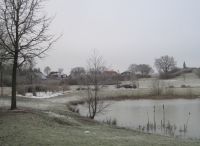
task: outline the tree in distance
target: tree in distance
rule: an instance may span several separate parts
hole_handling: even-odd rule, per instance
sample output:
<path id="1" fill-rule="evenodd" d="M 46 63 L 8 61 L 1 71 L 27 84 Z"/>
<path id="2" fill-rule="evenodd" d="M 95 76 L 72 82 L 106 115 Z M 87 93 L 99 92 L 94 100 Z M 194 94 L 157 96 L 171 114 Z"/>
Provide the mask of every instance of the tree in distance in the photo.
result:
<path id="1" fill-rule="evenodd" d="M 163 56 L 159 57 L 161 58 L 155 59 L 155 66 L 160 74 L 160 75 L 164 75 L 166 78 L 169 74 L 169 72 L 176 68 L 176 62 L 173 57 L 171 57 L 167 55 Z"/>
<path id="2" fill-rule="evenodd" d="M 51 68 L 48 66 L 46 66 L 44 70 L 44 73 L 48 76 L 51 71 Z"/>

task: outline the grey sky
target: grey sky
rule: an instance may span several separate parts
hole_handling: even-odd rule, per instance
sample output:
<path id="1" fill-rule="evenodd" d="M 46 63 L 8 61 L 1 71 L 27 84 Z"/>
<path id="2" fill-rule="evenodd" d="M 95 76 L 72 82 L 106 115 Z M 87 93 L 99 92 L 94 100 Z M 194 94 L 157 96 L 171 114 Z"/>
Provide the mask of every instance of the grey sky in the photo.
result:
<path id="1" fill-rule="evenodd" d="M 200 0 L 52 0 L 47 3 L 47 12 L 51 15 L 57 15 L 52 24 L 51 32 L 58 34 L 62 33 L 63 37 L 59 40 L 52 50 L 49 51 L 47 57 L 39 62 L 38 65 L 43 70 L 44 67 L 48 65 L 54 70 L 62 67 L 67 74 L 74 66 L 86 66 L 86 61 L 95 47 L 103 57 L 106 62 L 107 66 L 113 69 L 122 71 L 126 70 L 131 63 L 145 63 L 153 66 L 154 60 L 162 55 L 167 55 L 174 56 L 177 61 L 179 66 L 185 61 L 188 66 L 200 66 L 200 13 Z"/>

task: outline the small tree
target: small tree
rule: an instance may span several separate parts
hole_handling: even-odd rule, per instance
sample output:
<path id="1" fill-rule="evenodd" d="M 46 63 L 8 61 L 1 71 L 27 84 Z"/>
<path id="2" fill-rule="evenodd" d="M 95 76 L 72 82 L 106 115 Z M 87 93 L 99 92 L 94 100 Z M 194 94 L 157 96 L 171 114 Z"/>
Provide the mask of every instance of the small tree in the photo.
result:
<path id="1" fill-rule="evenodd" d="M 12 92 L 11 105 L 11 109 L 17 109 L 16 98 L 16 93 L 17 73 L 17 69 L 25 62 L 31 58 L 40 57 L 50 48 L 55 41 L 54 36 L 47 34 L 51 20 L 45 14 L 41 13 L 42 5 L 45 0 L 0 0 L 0 45 L 10 56 L 13 60 L 12 79 Z"/>
<path id="2" fill-rule="evenodd" d="M 44 73 L 48 76 L 51 71 L 51 68 L 48 66 L 46 66 L 44 70 Z"/>
<path id="3" fill-rule="evenodd" d="M 155 65 L 160 74 L 165 74 L 163 75 L 167 76 L 169 72 L 176 68 L 176 63 L 173 57 L 171 57 L 167 55 L 165 56 L 163 56 L 155 60 Z"/>
<path id="4" fill-rule="evenodd" d="M 104 104 L 99 95 L 100 84 L 101 74 L 102 71 L 101 70 L 103 65 L 103 61 L 102 57 L 97 54 L 95 50 L 93 54 L 89 59 L 88 62 L 88 69 L 86 77 L 87 92 L 87 96 L 86 100 L 88 107 L 89 114 L 89 118 L 94 119 L 94 118 L 96 115 L 97 114 L 102 112 L 102 111 L 108 106 Z"/>

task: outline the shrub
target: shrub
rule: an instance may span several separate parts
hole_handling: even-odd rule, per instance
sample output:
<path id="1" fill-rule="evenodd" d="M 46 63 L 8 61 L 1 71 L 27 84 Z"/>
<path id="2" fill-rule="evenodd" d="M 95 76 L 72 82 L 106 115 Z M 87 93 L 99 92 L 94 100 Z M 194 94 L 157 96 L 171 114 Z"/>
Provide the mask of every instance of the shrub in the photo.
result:
<path id="1" fill-rule="evenodd" d="M 174 86 L 172 85 L 170 86 L 168 87 L 170 88 L 174 88 Z"/>
<path id="2" fill-rule="evenodd" d="M 115 119 L 111 120 L 113 119 L 105 119 L 107 120 L 102 122 L 105 123 L 109 125 L 117 125 L 117 120 Z"/>
<path id="3" fill-rule="evenodd" d="M 47 92 L 48 88 L 47 90 L 47 87 L 40 85 L 36 85 L 35 87 L 35 91 L 38 92 Z"/>
<path id="4" fill-rule="evenodd" d="M 117 85 L 117 88 L 134 88 L 134 89 L 138 87 L 134 84 L 133 85 L 127 84 L 123 84 L 125 85 Z"/>
<path id="5" fill-rule="evenodd" d="M 188 85 L 181 85 L 181 88 L 190 88 L 190 86 Z"/>
<path id="6" fill-rule="evenodd" d="M 183 72 L 182 70 L 178 68 L 174 68 L 174 69 L 167 73 L 160 73 L 160 78 L 163 79 L 169 79 L 174 78 L 181 75 Z"/>
<path id="7" fill-rule="evenodd" d="M 80 87 L 76 89 L 78 91 L 83 90 L 87 90 L 87 88 Z"/>
<path id="8" fill-rule="evenodd" d="M 27 93 L 32 93 L 33 91 L 33 87 L 32 86 L 28 86 L 29 87 L 25 88 L 25 91 L 29 92 Z"/>
<path id="9" fill-rule="evenodd" d="M 74 79 L 69 79 L 68 82 L 69 85 L 78 85 L 78 81 Z"/>

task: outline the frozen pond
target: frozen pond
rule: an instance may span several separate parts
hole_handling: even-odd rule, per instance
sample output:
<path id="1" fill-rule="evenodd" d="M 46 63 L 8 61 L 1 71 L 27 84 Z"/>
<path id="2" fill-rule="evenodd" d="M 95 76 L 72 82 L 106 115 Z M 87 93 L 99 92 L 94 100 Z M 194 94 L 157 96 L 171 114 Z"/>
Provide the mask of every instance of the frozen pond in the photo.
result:
<path id="1" fill-rule="evenodd" d="M 104 114 L 99 114 L 94 118 L 99 121 L 103 121 L 116 120 L 117 122 L 117 126 L 119 126 L 138 130 L 150 133 L 156 133 L 164 135 L 168 135 L 177 137 L 188 138 L 195 138 L 200 139 L 200 100 L 198 99 L 187 100 L 183 99 L 177 99 L 173 100 L 136 100 L 114 101 L 105 101 L 110 104 L 108 108 Z M 78 107 L 81 115 L 87 116 L 88 112 L 86 105 L 79 105 Z M 155 112 L 153 111 L 155 107 Z M 164 109 L 163 107 L 164 104 Z"/>

